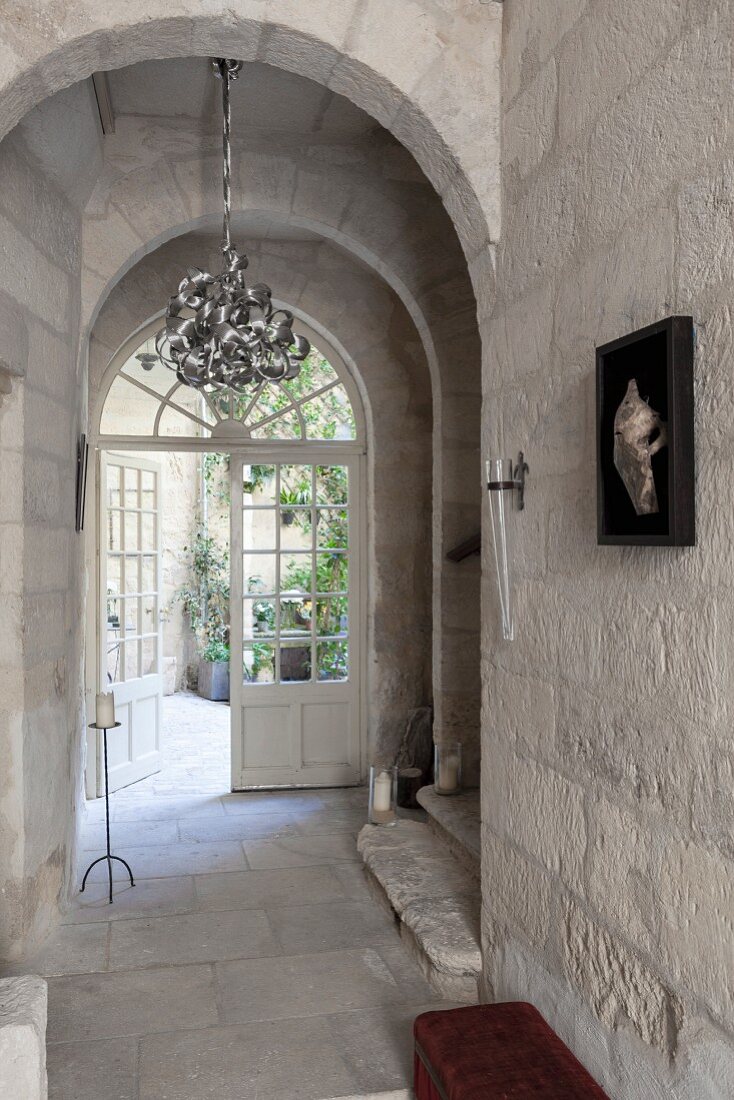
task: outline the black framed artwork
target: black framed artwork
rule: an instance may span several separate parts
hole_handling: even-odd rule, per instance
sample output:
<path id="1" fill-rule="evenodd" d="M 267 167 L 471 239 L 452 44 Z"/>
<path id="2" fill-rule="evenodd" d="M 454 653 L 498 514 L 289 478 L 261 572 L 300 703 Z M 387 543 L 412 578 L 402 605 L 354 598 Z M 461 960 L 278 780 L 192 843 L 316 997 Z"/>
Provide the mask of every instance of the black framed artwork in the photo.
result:
<path id="1" fill-rule="evenodd" d="M 608 545 L 695 545 L 693 386 L 693 319 L 687 316 L 672 316 L 596 349 L 597 447 L 597 542 Z"/>

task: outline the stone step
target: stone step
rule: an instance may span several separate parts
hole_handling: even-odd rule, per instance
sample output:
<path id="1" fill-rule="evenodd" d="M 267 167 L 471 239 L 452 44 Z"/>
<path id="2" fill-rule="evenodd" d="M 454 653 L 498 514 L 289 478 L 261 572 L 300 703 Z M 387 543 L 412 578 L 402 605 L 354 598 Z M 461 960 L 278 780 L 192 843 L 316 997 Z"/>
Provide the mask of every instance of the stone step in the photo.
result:
<path id="1" fill-rule="evenodd" d="M 436 793 L 433 784 L 420 789 L 417 794 L 418 803 L 427 811 L 429 825 L 440 839 L 445 843 L 479 883 L 481 870 L 481 845 L 480 794 L 479 790 L 468 790 L 456 795 L 441 795 Z"/>
<path id="2" fill-rule="evenodd" d="M 399 921 L 401 935 L 433 987 L 448 1000 L 464 1003 L 477 1003 L 481 970 L 480 933 L 480 892 L 477 880 L 427 824 L 409 820 L 401 820 L 393 827 L 365 825 L 359 834 L 358 845 L 374 895 L 389 907 Z"/>

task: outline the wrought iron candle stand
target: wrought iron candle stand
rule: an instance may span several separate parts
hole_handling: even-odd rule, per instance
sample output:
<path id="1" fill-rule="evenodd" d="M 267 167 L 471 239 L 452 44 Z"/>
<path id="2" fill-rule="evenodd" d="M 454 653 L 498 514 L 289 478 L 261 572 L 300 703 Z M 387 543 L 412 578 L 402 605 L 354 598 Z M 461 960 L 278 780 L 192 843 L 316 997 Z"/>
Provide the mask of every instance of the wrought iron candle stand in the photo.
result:
<path id="1" fill-rule="evenodd" d="M 110 848 L 109 798 L 108 771 L 107 734 L 109 728 L 117 728 L 122 724 L 116 721 L 113 726 L 108 727 L 100 726 L 94 723 L 88 727 L 96 730 L 103 729 L 105 790 L 106 816 L 106 854 L 95 859 L 86 870 L 82 883 L 80 892 L 84 892 L 86 882 L 90 872 L 95 865 L 106 860 L 108 865 L 109 883 L 109 904 L 113 902 L 112 860 L 116 860 L 124 865 L 130 877 L 130 885 L 135 886 L 132 872 L 127 862 L 121 857 L 112 854 Z"/>

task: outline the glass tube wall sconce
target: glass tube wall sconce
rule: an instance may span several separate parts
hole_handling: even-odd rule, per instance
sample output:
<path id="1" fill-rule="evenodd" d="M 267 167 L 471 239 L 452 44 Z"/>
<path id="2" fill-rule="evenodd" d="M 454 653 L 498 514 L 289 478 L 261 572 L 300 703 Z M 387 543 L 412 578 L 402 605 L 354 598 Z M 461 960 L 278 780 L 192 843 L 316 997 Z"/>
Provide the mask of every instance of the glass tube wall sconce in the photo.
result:
<path id="1" fill-rule="evenodd" d="M 521 451 L 515 465 L 512 459 L 501 458 L 491 459 L 486 464 L 491 523 L 502 623 L 502 635 L 504 640 L 514 640 L 514 611 L 512 599 L 511 566 L 512 549 L 511 544 L 512 525 L 511 514 L 513 510 L 522 511 L 524 506 L 525 476 L 529 469 Z"/>

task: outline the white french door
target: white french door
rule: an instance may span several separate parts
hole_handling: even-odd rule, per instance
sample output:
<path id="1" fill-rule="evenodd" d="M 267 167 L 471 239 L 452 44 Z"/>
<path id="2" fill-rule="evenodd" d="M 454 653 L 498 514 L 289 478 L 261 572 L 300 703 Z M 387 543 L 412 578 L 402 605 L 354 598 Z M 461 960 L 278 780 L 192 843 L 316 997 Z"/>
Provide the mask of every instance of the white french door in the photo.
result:
<path id="1" fill-rule="evenodd" d="M 113 691 L 117 719 L 122 725 L 108 733 L 109 784 L 111 792 L 161 770 L 160 740 L 162 701 L 162 644 L 160 614 L 161 570 L 161 475 L 159 463 L 140 458 L 102 453 L 100 464 L 99 567 L 99 690 Z M 102 761 L 102 733 L 97 734 L 97 795 L 104 794 L 104 771 Z"/>
<path id="2" fill-rule="evenodd" d="M 360 681 L 361 593 L 359 552 L 361 539 L 359 458 L 253 463 L 233 453 L 231 460 L 231 667 L 232 789 L 286 786 L 342 786 L 360 782 Z"/>

